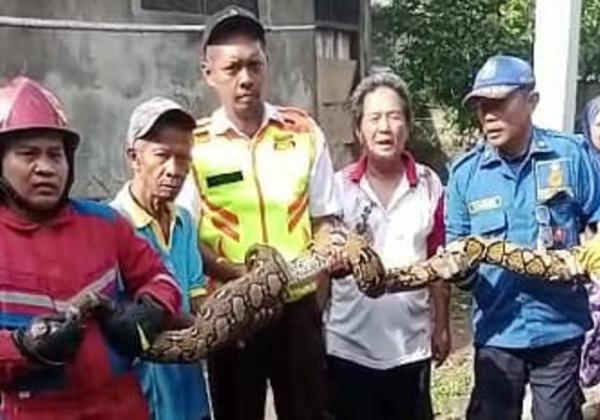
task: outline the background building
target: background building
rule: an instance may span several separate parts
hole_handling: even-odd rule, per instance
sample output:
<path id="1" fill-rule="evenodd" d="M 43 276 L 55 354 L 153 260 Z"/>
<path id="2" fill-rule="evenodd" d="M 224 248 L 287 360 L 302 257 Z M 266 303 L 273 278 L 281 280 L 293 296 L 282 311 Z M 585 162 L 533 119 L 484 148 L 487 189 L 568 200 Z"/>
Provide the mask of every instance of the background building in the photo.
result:
<path id="1" fill-rule="evenodd" d="M 321 122 L 328 136 L 337 167 L 351 159 L 351 137 L 344 103 L 366 63 L 366 46 L 361 35 L 364 22 L 368 22 L 368 3 L 361 0 L 109 0 L 102 1 L 83 0 L 3 0 L 0 9 L 0 77 L 11 77 L 17 74 L 25 74 L 41 80 L 57 92 L 64 102 L 74 126 L 83 133 L 84 140 L 77 158 L 77 180 L 74 191 L 76 195 L 105 199 L 113 195 L 127 177 L 124 159 L 124 139 L 129 115 L 136 104 L 157 94 L 173 97 L 199 116 L 209 114 L 217 104 L 199 77 L 197 44 L 201 37 L 200 27 L 208 15 L 229 4 L 237 4 L 254 11 L 264 24 L 272 28 L 268 36 L 271 79 L 269 98 L 274 102 L 306 108 Z M 180 25 L 196 25 L 190 31 Z"/>

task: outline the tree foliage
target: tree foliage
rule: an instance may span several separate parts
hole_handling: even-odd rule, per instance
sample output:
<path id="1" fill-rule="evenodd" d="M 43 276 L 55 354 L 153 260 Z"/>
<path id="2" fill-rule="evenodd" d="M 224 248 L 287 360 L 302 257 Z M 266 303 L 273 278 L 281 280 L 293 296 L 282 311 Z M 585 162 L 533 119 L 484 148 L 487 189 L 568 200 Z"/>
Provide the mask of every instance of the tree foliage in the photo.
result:
<path id="1" fill-rule="evenodd" d="M 448 116 L 457 128 L 463 131 L 473 126 L 472 115 L 461 103 L 463 96 L 468 90 L 476 71 L 490 55 L 498 53 L 511 54 L 530 60 L 533 54 L 534 14 L 535 0 L 394 0 L 390 6 L 375 6 L 373 12 L 373 41 L 375 62 L 391 67 L 406 80 L 417 103 L 424 107 L 436 106 L 448 110 Z M 600 80 L 600 0 L 584 0 L 583 4 L 579 74 L 583 80 Z"/>
<path id="2" fill-rule="evenodd" d="M 596 82 L 600 81 L 600 0 L 584 0 L 583 3 L 580 38 L 579 73 L 583 81 L 590 82 Z"/>

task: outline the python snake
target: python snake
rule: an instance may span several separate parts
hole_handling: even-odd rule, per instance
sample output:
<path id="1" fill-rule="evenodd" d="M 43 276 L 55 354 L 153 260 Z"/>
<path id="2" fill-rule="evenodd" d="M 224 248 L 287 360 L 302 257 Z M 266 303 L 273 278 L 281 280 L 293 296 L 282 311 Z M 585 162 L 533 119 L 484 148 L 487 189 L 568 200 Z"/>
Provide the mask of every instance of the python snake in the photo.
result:
<path id="1" fill-rule="evenodd" d="M 440 280 L 439 267 L 445 264 L 451 258 L 458 262 L 461 272 L 445 281 L 460 284 L 469 273 L 482 263 L 496 265 L 533 279 L 542 279 L 555 283 L 565 283 L 586 282 L 600 274 L 600 236 L 589 242 L 569 249 L 553 250 L 535 250 L 525 248 L 501 239 L 491 239 L 474 236 L 457 239 L 448 245 L 444 251 L 427 260 L 410 266 L 389 269 L 384 278 L 384 284 L 371 284 L 368 277 L 356 279 L 359 289 L 369 297 L 378 297 L 385 293 L 393 293 L 425 285 Z"/>
<path id="2" fill-rule="evenodd" d="M 538 250 L 528 249 L 500 239 L 488 239 L 477 237 L 468 237 L 449 245 L 453 252 L 462 253 L 468 261 L 468 265 L 473 266 L 479 263 L 486 263 L 501 266 L 511 271 L 527 276 L 542 278 L 551 282 L 587 282 L 600 273 L 600 235 L 592 240 L 568 249 L 544 250 Z"/>
<path id="3" fill-rule="evenodd" d="M 210 352 L 248 336 L 275 318 L 282 311 L 288 296 L 288 291 L 298 284 L 314 280 L 326 268 L 329 256 L 336 250 L 343 252 L 349 260 L 353 275 L 357 278 L 369 278 L 367 282 L 373 288 L 377 288 L 384 283 L 385 271 L 377 255 L 362 237 L 347 230 L 342 226 L 323 225 L 315 234 L 313 242 L 307 251 L 288 263 L 277 250 L 267 245 L 255 245 L 249 248 L 245 260 L 247 272 L 244 276 L 226 283 L 213 293 L 202 303 L 192 326 L 181 329 L 163 331 L 141 357 L 146 360 L 161 363 L 192 363 L 204 358 Z M 99 299 L 91 292 L 68 310 L 83 317 L 92 317 L 94 308 Z"/>
<path id="4" fill-rule="evenodd" d="M 327 267 L 328 258 L 335 251 L 342 251 L 347 258 L 358 288 L 369 297 L 377 297 L 384 294 L 424 287 L 440 278 L 438 267 L 449 257 L 458 258 L 465 270 L 482 263 L 496 264 L 519 273 L 548 279 L 552 281 L 564 281 L 570 279 L 573 264 L 579 264 L 585 270 L 595 269 L 600 271 L 600 247 L 583 246 L 568 250 L 543 252 L 524 249 L 503 241 L 469 237 L 454 242 L 443 252 L 427 260 L 410 266 L 385 270 L 378 256 L 363 237 L 340 226 L 326 226 L 315 233 L 314 240 L 309 250 L 288 263 L 278 251 L 268 245 L 255 245 L 248 250 L 246 257 L 247 274 L 235 280 L 226 283 L 203 302 L 192 326 L 183 329 L 163 331 L 143 355 L 143 359 L 161 363 L 191 363 L 206 357 L 208 353 L 249 335 L 275 318 L 283 309 L 290 289 L 296 284 L 312 279 Z M 88 302 L 86 311 L 90 311 Z"/>

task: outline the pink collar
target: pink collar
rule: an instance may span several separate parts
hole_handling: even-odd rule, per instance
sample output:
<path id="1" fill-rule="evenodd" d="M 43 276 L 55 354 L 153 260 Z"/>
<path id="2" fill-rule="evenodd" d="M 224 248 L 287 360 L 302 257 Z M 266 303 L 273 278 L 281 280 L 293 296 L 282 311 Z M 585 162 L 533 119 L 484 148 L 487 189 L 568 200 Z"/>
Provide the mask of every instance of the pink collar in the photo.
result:
<path id="1" fill-rule="evenodd" d="M 417 186 L 418 182 L 416 163 L 413 157 L 409 152 L 405 151 L 402 155 L 401 159 L 405 168 L 405 173 L 410 187 L 413 188 Z M 367 157 L 363 154 L 358 161 L 348 166 L 347 172 L 350 180 L 355 183 L 359 182 L 366 172 L 367 166 Z"/>

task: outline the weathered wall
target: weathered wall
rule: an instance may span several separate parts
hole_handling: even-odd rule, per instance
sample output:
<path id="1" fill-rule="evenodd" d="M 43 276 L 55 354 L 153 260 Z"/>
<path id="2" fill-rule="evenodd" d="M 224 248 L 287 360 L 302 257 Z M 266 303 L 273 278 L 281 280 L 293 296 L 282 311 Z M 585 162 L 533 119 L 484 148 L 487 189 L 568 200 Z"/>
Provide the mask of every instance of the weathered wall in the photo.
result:
<path id="1" fill-rule="evenodd" d="M 352 91 L 357 74 L 357 60 L 347 60 L 317 59 L 317 67 L 318 83 L 317 87 L 318 99 L 318 110 L 319 120 L 328 137 L 331 154 L 334 158 L 334 164 L 337 170 L 354 160 L 358 151 L 358 147 L 355 143 L 352 131 L 351 116 L 349 109 L 349 97 Z"/>
<path id="2" fill-rule="evenodd" d="M 109 198 L 115 193 L 126 178 L 123 141 L 130 113 L 136 104 L 156 94 L 166 95 L 174 98 L 190 108 L 195 115 L 206 115 L 216 106 L 216 102 L 204 84 L 198 79 L 197 44 L 200 34 L 149 33 L 145 34 L 32 29 L 0 27 L 0 76 L 7 77 L 20 73 L 29 75 L 42 81 L 57 92 L 64 103 L 74 126 L 83 133 L 84 140 L 77 157 L 77 178 L 74 194 L 98 198 Z M 315 71 L 314 34 L 310 32 L 277 32 L 269 35 L 269 52 L 272 81 L 269 96 L 272 101 L 300 106 L 313 111 L 315 102 Z M 50 2 L 42 0 L 2 0 L 0 15 L 84 20 L 89 21 L 167 23 L 202 23 L 202 18 L 188 15 L 140 11 L 136 6 L 139 0 L 54 0 Z M 270 24 L 310 23 L 315 13 L 305 0 L 260 0 L 260 18 Z"/>

